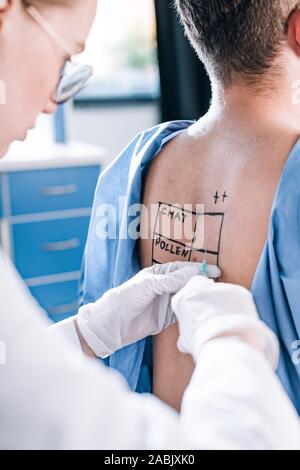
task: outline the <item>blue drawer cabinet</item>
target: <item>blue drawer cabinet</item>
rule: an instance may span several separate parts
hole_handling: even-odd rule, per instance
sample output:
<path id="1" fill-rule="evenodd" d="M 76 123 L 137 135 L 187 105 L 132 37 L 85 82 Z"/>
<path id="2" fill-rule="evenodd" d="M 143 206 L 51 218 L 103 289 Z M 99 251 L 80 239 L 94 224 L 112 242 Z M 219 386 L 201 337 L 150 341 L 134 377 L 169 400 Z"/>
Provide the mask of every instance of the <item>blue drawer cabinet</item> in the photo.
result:
<path id="1" fill-rule="evenodd" d="M 3 248 L 11 257 L 21 275 L 36 299 L 54 322 L 60 321 L 76 313 L 78 308 L 78 285 L 83 253 L 86 241 L 95 189 L 100 174 L 103 151 L 93 147 L 73 144 L 71 153 L 69 146 L 53 145 L 53 154 L 44 158 L 42 154 L 25 162 L 20 159 L 0 162 L 0 242 Z"/>
<path id="2" fill-rule="evenodd" d="M 43 170 L 37 170 L 30 172 L 17 172 L 9 174 L 9 183 L 11 190 L 11 214 L 15 215 L 72 209 L 90 207 L 99 173 L 99 167 L 92 166 L 90 167 L 84 167 Z"/>
<path id="3" fill-rule="evenodd" d="M 14 250 L 14 259 L 20 273 L 24 279 L 34 278 L 40 276 L 52 275 L 60 273 L 77 271 L 81 263 L 82 255 L 86 241 L 90 217 L 86 217 L 66 218 L 41 222 L 33 222 L 22 224 L 16 224 L 12 226 L 12 235 Z"/>
<path id="4" fill-rule="evenodd" d="M 34 287 L 30 289 L 33 295 L 48 314 L 51 319 L 55 322 L 63 320 L 69 317 L 75 315 L 78 309 L 78 281 L 67 281 L 69 282 L 56 283 Z"/>

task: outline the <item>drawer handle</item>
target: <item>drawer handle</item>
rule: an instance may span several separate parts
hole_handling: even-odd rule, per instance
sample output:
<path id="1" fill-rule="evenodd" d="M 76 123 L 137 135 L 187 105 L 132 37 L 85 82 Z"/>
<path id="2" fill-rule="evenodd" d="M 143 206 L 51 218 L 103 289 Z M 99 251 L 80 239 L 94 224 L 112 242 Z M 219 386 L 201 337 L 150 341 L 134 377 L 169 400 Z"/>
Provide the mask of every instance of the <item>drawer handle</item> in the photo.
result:
<path id="1" fill-rule="evenodd" d="M 77 186 L 74 184 L 68 184 L 70 185 L 59 186 L 47 187 L 41 188 L 41 194 L 44 196 L 53 197 L 71 194 L 74 194 L 77 190 Z"/>
<path id="2" fill-rule="evenodd" d="M 69 240 L 43 244 L 43 248 L 42 246 L 43 251 L 48 252 L 59 252 L 71 250 L 76 248 L 80 245 L 80 241 L 78 238 L 74 238 Z"/>
<path id="3" fill-rule="evenodd" d="M 46 307 L 48 314 L 53 315 L 60 315 L 75 311 L 79 310 L 78 309 L 78 302 L 74 302 L 72 303 L 66 304 L 54 307 Z"/>

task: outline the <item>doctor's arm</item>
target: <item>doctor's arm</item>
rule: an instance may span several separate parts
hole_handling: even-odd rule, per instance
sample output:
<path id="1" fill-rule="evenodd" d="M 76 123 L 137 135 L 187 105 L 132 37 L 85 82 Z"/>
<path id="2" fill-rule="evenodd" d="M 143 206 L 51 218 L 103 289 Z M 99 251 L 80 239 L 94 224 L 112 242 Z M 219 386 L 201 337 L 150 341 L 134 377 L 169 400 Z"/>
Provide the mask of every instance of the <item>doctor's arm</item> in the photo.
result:
<path id="1" fill-rule="evenodd" d="M 112 372 L 110 380 L 103 375 L 103 380 L 107 385 L 107 395 L 102 397 L 103 402 L 109 409 L 112 446 L 153 449 L 300 449 L 300 426 L 297 414 L 292 406 L 274 372 L 278 358 L 278 348 L 277 341 L 273 334 L 258 318 L 251 294 L 245 289 L 230 285 L 218 284 L 201 277 L 195 277 L 174 297 L 172 305 L 179 321 L 180 336 L 178 346 L 181 351 L 190 353 L 193 357 L 196 365 L 192 379 L 184 395 L 180 414 L 163 404 L 158 398 L 149 395 L 145 396 L 131 393 L 121 379 Z M 125 427 L 124 433 L 114 430 Z M 99 409 L 98 419 L 102 420 Z M 116 442 L 119 433 L 120 442 Z"/>
<path id="2" fill-rule="evenodd" d="M 127 282 L 118 287 L 109 290 L 96 302 L 82 306 L 76 316 L 59 323 L 51 328 L 52 333 L 62 333 L 70 338 L 77 347 L 80 345 L 83 352 L 90 357 L 96 356 L 103 358 L 128 345 L 150 336 L 156 335 L 177 321 L 170 305 L 170 294 L 174 294 L 184 287 L 189 280 L 200 272 L 202 263 L 173 262 L 161 265 L 157 264 L 141 271 Z M 212 279 L 221 276 L 218 266 L 207 266 L 208 274 Z"/>
<path id="3" fill-rule="evenodd" d="M 55 337 L 46 330 L 39 308 L 31 298 L 10 264 L 1 258 L 0 269 L 0 280 L 3 287 L 0 322 L 1 339 L 5 342 L 7 350 L 7 364 L 0 367 L 1 398 L 0 403 L 0 442 L 3 449 L 123 449 L 242 448 L 259 447 L 263 448 L 296 447 L 299 432 L 297 417 L 273 373 L 272 365 L 274 357 L 269 353 L 270 347 L 257 348 L 257 344 L 267 344 L 268 333 L 252 327 L 250 338 L 246 334 L 248 327 L 240 324 L 238 331 L 228 327 L 227 317 L 232 308 L 226 310 L 222 320 L 222 310 L 210 307 L 216 304 L 214 285 L 203 284 L 198 297 L 193 299 L 194 284 L 189 284 L 174 297 L 174 309 L 178 318 L 181 331 L 181 349 L 190 351 L 197 363 L 191 383 L 185 393 L 181 415 L 160 402 L 156 397 L 132 394 L 120 375 L 85 357 L 62 337 Z M 221 325 L 217 331 L 205 324 L 204 306 L 210 308 L 210 318 L 218 317 L 216 324 Z M 246 375 L 247 383 L 242 385 Z"/>

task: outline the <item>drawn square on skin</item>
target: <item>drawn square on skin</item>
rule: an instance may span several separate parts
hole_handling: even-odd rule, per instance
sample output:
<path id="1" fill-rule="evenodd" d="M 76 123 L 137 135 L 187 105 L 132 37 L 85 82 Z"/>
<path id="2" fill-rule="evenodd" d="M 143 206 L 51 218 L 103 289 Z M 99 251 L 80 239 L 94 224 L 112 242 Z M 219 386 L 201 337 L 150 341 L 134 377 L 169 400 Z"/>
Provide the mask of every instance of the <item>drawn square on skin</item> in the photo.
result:
<path id="1" fill-rule="evenodd" d="M 192 261 L 199 262 L 203 261 L 204 254 L 207 249 L 207 261 L 218 265 L 219 259 L 220 243 L 224 217 L 224 213 L 194 212 L 175 206 L 163 203 L 159 203 L 152 245 L 152 263 L 165 263 L 171 260 Z M 190 225 L 182 227 L 187 223 Z M 210 235 L 206 239 L 206 234 Z"/>
<path id="2" fill-rule="evenodd" d="M 154 233 L 161 236 L 174 241 L 178 240 L 182 243 L 191 246 L 193 242 L 197 218 L 196 213 L 177 206 L 161 203 L 159 203 L 158 213 L 154 230 Z"/>
<path id="3" fill-rule="evenodd" d="M 213 253 L 218 254 L 219 250 L 220 238 L 222 227 L 224 214 L 218 213 L 204 213 L 204 224 L 203 221 L 203 215 L 198 216 L 193 247 L 194 250 L 207 250 Z"/>

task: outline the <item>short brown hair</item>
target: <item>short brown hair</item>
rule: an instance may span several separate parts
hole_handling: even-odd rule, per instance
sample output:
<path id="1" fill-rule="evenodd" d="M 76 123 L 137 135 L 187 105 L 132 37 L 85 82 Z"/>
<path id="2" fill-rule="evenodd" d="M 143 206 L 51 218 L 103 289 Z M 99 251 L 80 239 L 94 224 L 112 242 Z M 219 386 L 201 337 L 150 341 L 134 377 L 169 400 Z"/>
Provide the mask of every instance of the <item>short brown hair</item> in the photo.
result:
<path id="1" fill-rule="evenodd" d="M 213 73 L 225 87 L 232 82 L 233 75 L 237 74 L 248 82 L 257 83 L 274 62 L 285 39 L 289 17 L 299 4 L 297 0 L 174 0 L 186 33 L 197 54 L 207 67 L 208 71 Z"/>

